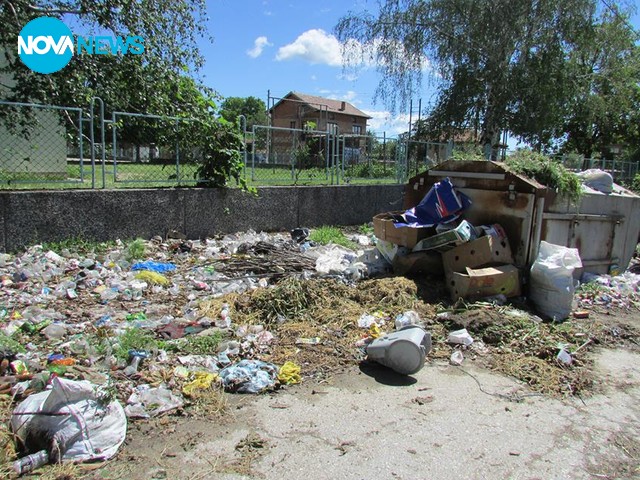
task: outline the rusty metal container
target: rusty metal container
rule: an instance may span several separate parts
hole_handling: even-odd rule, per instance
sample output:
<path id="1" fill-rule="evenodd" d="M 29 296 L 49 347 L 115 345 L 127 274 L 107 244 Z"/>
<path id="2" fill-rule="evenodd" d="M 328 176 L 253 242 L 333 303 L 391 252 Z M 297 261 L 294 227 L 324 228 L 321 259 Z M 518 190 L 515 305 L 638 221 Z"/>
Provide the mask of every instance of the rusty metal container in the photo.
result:
<path id="1" fill-rule="evenodd" d="M 584 265 L 584 270 L 596 273 L 606 273 L 617 268 L 621 271 L 627 268 L 639 239 L 640 227 L 640 197 L 616 185 L 613 193 L 608 195 L 588 189 L 578 205 L 573 205 L 565 198 L 559 196 L 534 180 L 509 172 L 501 163 L 485 161 L 459 161 L 449 160 L 438 165 L 426 172 L 411 178 L 405 188 L 404 207 L 410 208 L 418 204 L 434 183 L 449 177 L 456 188 L 470 197 L 473 204 L 464 214 L 464 219 L 475 225 L 499 223 L 504 228 L 510 243 L 516 267 L 527 268 L 534 262 L 541 240 L 578 249 Z"/>

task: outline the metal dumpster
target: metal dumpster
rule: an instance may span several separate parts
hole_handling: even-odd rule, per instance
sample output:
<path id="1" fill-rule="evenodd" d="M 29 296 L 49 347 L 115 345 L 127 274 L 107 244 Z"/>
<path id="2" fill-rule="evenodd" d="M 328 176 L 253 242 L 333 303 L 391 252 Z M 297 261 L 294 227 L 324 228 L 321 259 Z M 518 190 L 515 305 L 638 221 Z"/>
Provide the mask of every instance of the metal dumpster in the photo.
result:
<path id="1" fill-rule="evenodd" d="M 516 266 L 527 269 L 535 259 L 540 241 L 578 248 L 586 271 L 605 274 L 614 269 L 626 270 L 637 244 L 640 231 L 640 197 L 621 187 L 615 186 L 614 193 L 608 195 L 588 189 L 578 205 L 573 205 L 565 198 L 559 196 L 534 180 L 509 172 L 501 163 L 486 161 L 458 161 L 450 160 L 410 179 L 405 189 L 404 206 L 409 209 L 419 203 L 434 183 L 448 176 L 456 187 L 470 197 L 474 204 L 464 213 L 464 218 L 475 225 L 498 223 L 502 225 L 510 241 Z"/>

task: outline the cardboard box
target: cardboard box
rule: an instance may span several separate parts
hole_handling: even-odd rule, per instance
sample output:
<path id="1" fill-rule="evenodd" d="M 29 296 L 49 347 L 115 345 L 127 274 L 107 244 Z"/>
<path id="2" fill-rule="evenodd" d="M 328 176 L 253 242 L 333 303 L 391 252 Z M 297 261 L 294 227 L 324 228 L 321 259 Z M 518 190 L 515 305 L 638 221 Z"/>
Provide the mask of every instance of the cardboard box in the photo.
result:
<path id="1" fill-rule="evenodd" d="M 467 242 L 475 235 L 475 231 L 472 225 L 466 221 L 464 219 L 457 227 L 451 230 L 430 236 L 417 243 L 413 250 L 414 252 L 430 250 L 435 250 L 441 252 L 449 250 L 459 245 Z"/>
<path id="2" fill-rule="evenodd" d="M 394 257 L 392 264 L 394 272 L 398 275 L 411 275 L 424 274 L 441 277 L 444 273 L 441 254 L 434 251 L 428 251 L 424 252 L 417 252 L 402 256 L 398 255 Z"/>
<path id="3" fill-rule="evenodd" d="M 501 239 L 491 236 L 483 236 L 475 240 L 465 243 L 445 252 L 442 254 L 443 264 L 446 272 L 465 272 L 465 268 L 474 268 L 496 264 L 509 264 L 513 263 L 512 253 L 507 239 Z"/>
<path id="4" fill-rule="evenodd" d="M 397 245 L 412 248 L 422 239 L 426 237 L 434 229 L 428 228 L 418 228 L 402 227 L 396 228 L 392 218 L 392 214 L 401 214 L 405 211 L 382 213 L 373 217 L 374 229 L 374 233 L 377 238 Z"/>
<path id="5" fill-rule="evenodd" d="M 478 269 L 467 268 L 465 273 L 455 272 L 447 272 L 447 284 L 453 301 L 462 298 L 468 299 L 473 298 L 478 298 L 502 294 L 508 297 L 519 296 L 521 292 L 520 285 L 519 271 L 514 265 L 502 265 L 502 266 L 482 268 Z"/>

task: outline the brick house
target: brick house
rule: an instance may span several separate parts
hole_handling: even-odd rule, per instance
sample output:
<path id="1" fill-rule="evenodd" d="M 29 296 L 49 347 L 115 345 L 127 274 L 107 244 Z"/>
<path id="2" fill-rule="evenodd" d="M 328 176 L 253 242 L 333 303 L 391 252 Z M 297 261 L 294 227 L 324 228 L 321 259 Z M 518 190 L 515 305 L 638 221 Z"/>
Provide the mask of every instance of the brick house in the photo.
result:
<path id="1" fill-rule="evenodd" d="M 367 120 L 372 118 L 346 101 L 335 100 L 296 92 L 290 92 L 269 109 L 272 126 L 283 128 L 302 129 L 310 122 L 315 123 L 315 130 L 341 134 L 366 135 Z"/>
<path id="2" fill-rule="evenodd" d="M 294 163 L 299 166 L 322 167 L 328 160 L 329 154 L 338 155 L 347 154 L 356 160 L 366 148 L 367 119 L 372 118 L 346 101 L 336 100 L 295 92 L 289 92 L 269 109 L 271 127 L 275 127 L 269 134 L 269 149 L 267 153 L 268 163 Z M 341 141 L 337 141 L 337 135 L 341 136 Z"/>

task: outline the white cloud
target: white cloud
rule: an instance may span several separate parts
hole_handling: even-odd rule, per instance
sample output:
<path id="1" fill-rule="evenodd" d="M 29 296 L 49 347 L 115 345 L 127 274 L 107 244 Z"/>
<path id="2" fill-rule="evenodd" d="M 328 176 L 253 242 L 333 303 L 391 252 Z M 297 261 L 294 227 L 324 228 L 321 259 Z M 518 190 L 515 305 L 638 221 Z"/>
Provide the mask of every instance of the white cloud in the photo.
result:
<path id="1" fill-rule="evenodd" d="M 310 79 L 313 81 L 316 81 L 317 80 L 317 76 L 315 75 L 311 75 Z"/>
<path id="2" fill-rule="evenodd" d="M 368 129 L 370 129 L 381 135 L 385 131 L 387 136 L 395 136 L 408 130 L 409 118 L 409 114 L 399 114 L 393 115 L 388 111 L 362 110 L 368 115 L 373 117 L 367 121 Z"/>
<path id="3" fill-rule="evenodd" d="M 312 29 L 304 32 L 293 42 L 279 48 L 275 60 L 282 61 L 299 58 L 307 61 L 312 64 L 323 64 L 331 66 L 342 66 L 341 45 L 335 36 L 328 34 L 323 29 Z"/>
<path id="4" fill-rule="evenodd" d="M 339 80 L 344 80 L 352 82 L 358 79 L 360 77 L 354 72 L 351 72 L 347 73 L 342 73 L 337 75 L 336 78 Z"/>
<path id="5" fill-rule="evenodd" d="M 255 39 L 253 48 L 246 51 L 247 55 L 253 58 L 256 58 L 261 55 L 263 51 L 266 46 L 273 46 L 273 44 L 268 42 L 267 36 L 260 36 Z"/>

